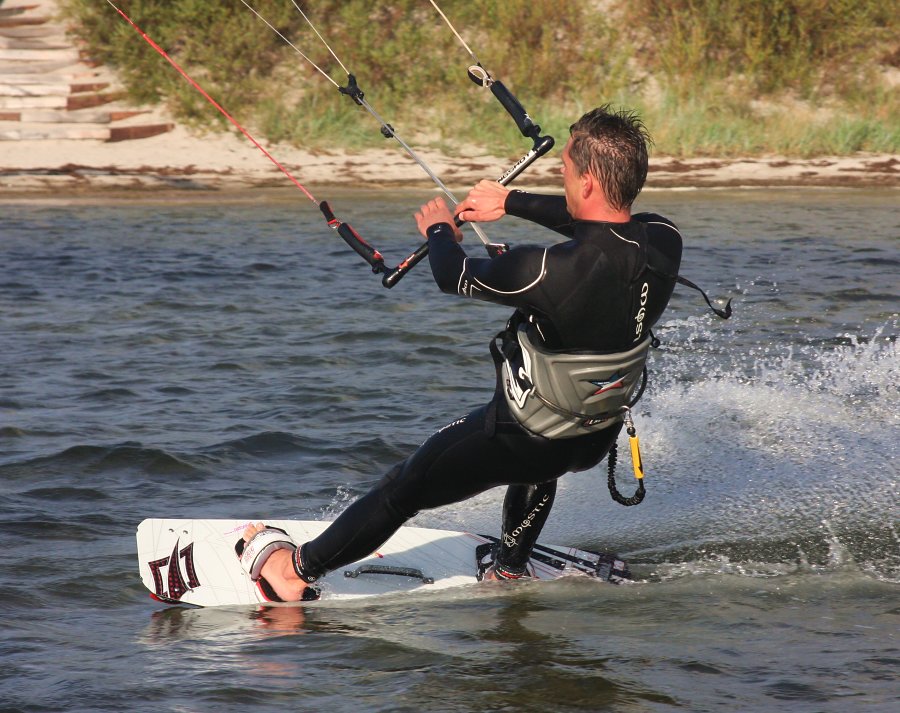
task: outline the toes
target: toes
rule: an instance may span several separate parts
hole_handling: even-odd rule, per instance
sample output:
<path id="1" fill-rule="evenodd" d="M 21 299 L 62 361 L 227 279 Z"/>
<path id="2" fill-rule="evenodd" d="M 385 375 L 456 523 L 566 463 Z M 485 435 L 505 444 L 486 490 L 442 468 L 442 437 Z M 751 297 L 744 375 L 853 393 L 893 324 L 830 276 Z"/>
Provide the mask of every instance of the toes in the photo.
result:
<path id="1" fill-rule="evenodd" d="M 262 523 L 255 523 L 257 524 L 250 523 L 245 529 L 243 533 L 243 540 L 248 541 L 255 535 L 266 528 Z"/>

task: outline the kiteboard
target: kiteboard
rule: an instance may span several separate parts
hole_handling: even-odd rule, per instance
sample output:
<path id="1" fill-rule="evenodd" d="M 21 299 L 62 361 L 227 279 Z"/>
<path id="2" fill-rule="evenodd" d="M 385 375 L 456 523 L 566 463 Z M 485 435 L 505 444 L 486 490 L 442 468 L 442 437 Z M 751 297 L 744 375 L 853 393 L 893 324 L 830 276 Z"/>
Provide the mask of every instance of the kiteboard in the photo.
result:
<path id="1" fill-rule="evenodd" d="M 146 519 L 137 528 L 137 545 L 141 578 L 153 598 L 164 603 L 205 607 L 269 603 L 274 601 L 263 580 L 254 582 L 241 566 L 238 555 L 248 521 L 219 519 Z M 487 535 L 416 527 L 403 527 L 371 556 L 328 574 L 316 583 L 322 601 L 350 600 L 409 592 L 422 593 L 476 584 L 485 566 L 492 559 L 498 539 Z M 532 579 L 549 580 L 575 574 L 618 584 L 630 577 L 626 563 L 615 555 L 566 547 L 537 544 L 527 569 Z M 298 544 L 318 536 L 331 523 L 324 521 L 267 520 L 266 526 L 281 528 Z"/>

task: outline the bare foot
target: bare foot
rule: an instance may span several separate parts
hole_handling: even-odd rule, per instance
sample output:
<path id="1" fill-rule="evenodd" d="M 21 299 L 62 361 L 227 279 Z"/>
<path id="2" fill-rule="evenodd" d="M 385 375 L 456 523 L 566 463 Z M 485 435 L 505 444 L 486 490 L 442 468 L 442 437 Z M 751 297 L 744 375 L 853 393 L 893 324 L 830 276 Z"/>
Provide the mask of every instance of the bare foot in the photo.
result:
<path id="1" fill-rule="evenodd" d="M 286 548 L 273 551 L 264 564 L 260 574 L 270 585 L 275 592 L 283 601 L 299 601 L 304 591 L 308 585 L 298 577 L 294 570 L 292 552 Z M 247 543 L 255 534 L 267 528 L 261 523 L 249 524 L 243 534 L 243 538 Z"/>

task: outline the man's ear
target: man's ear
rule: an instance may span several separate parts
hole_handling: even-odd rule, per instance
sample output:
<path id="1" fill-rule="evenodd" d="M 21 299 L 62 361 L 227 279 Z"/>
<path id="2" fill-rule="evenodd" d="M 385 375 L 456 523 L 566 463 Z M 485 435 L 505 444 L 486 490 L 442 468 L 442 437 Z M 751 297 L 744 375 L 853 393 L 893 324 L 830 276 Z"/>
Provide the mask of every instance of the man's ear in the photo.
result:
<path id="1" fill-rule="evenodd" d="M 599 190 L 599 185 L 595 177 L 588 171 L 580 176 L 581 188 L 581 195 L 583 199 L 588 199 L 595 191 Z"/>

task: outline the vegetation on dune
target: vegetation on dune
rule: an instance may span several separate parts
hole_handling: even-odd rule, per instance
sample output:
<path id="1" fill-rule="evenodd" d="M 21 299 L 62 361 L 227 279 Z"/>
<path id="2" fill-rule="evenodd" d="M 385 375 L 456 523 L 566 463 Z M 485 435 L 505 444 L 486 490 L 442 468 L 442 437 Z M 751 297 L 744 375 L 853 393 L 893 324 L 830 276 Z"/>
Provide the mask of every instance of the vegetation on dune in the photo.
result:
<path id="1" fill-rule="evenodd" d="M 657 153 L 677 156 L 782 154 L 796 156 L 900 151 L 900 89 L 888 80 L 900 73 L 900 18 L 884 0 L 631 0 L 627 3 L 593 0 L 445 0 L 439 4 L 490 72 L 510 87 L 545 130 L 560 138 L 580 112 L 605 102 L 639 109 L 654 136 Z M 123 9 L 234 116 L 271 140 L 320 147 L 367 147 L 384 141 L 374 120 L 343 95 L 238 0 L 133 0 Z M 512 155 L 524 149 L 523 139 L 490 93 L 467 80 L 465 70 L 472 60 L 427 0 L 309 0 L 301 6 L 366 92 L 367 101 L 409 141 L 437 144 L 449 152 L 474 144 Z M 145 102 L 165 101 L 182 120 L 209 126 L 221 117 L 105 3 L 94 0 L 63 0 L 67 13 L 96 59 L 117 66 L 135 99 Z M 346 75 L 289 0 L 247 0 L 265 19 L 337 82 L 346 84 Z"/>

